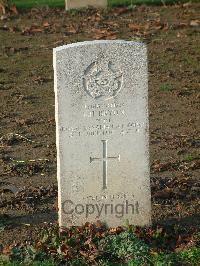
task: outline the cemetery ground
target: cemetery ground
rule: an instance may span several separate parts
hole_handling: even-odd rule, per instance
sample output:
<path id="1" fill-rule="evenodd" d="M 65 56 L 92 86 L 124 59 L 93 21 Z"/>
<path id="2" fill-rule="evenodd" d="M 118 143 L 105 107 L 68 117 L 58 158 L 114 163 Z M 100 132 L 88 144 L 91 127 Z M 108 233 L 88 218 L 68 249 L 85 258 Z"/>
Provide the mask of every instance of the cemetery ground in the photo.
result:
<path id="1" fill-rule="evenodd" d="M 200 146 L 199 109 L 200 96 L 199 83 L 200 68 L 199 25 L 200 4 L 189 4 L 155 7 L 147 6 L 139 6 L 131 9 L 123 7 L 104 10 L 89 9 L 81 11 L 65 12 L 59 9 L 38 8 L 2 17 L 0 23 L 0 107 L 0 206 L 1 210 L 0 221 L 0 250 L 5 260 L 13 259 L 18 260 L 26 259 L 25 266 L 35 260 L 40 260 L 39 265 L 43 259 L 50 260 L 43 265 L 54 265 L 52 258 L 56 259 L 56 265 L 64 259 L 73 265 L 112 265 L 129 263 L 129 265 L 197 265 L 200 259 L 199 250 L 199 175 L 200 161 L 199 150 Z M 82 227 L 66 229 L 58 238 L 57 217 L 57 195 L 54 105 L 52 48 L 65 44 L 94 39 L 118 39 L 144 41 L 148 46 L 149 56 L 149 89 L 150 135 L 151 183 L 152 197 L 152 227 L 146 229 L 124 225 L 127 230 L 123 232 L 124 228 L 107 229 L 100 223 L 93 225 L 88 223 Z"/>

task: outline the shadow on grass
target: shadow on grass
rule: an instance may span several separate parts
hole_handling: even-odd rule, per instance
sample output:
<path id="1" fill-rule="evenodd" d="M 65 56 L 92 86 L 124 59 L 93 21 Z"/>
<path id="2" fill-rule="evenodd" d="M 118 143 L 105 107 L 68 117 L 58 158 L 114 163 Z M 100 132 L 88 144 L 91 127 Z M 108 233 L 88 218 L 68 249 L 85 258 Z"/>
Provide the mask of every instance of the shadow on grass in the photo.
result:
<path id="1" fill-rule="evenodd" d="M 13 227 L 17 227 L 23 225 L 38 225 L 44 223 L 54 223 L 58 221 L 58 215 L 56 211 L 51 211 L 47 212 L 40 212 L 32 214 L 21 216 L 17 216 L 13 217 L 5 215 L 6 216 L 0 217 L 0 222 L 4 223 L 6 225 L 10 225 Z"/>
<path id="2" fill-rule="evenodd" d="M 19 226 L 23 224 L 32 225 L 38 225 L 44 223 L 56 223 L 58 220 L 58 213 L 55 211 L 50 211 L 48 212 L 40 212 L 30 215 L 19 216 L 13 217 L 8 216 L 4 218 L 5 223 L 10 222 L 8 223 L 14 226 Z M 155 222 L 153 222 L 153 226 L 157 225 L 168 226 L 176 225 L 181 227 L 185 227 L 186 225 L 189 229 L 189 227 L 193 229 L 200 229 L 200 215 L 190 215 L 192 216 L 185 217 L 179 218 L 181 219 L 176 218 L 172 218 L 160 220 Z"/>
<path id="3" fill-rule="evenodd" d="M 157 221 L 155 224 L 157 225 L 168 226 L 175 225 L 183 227 L 187 226 L 189 230 L 189 227 L 195 229 L 199 229 L 200 227 L 200 215 L 190 215 L 192 216 L 183 217 L 179 219 L 175 218 L 171 218 Z"/>

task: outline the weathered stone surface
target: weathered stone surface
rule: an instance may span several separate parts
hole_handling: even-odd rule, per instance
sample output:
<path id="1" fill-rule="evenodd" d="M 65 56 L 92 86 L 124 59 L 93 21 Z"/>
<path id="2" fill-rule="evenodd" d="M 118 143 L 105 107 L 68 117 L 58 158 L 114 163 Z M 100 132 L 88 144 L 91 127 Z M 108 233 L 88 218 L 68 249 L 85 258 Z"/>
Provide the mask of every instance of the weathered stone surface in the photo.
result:
<path id="1" fill-rule="evenodd" d="M 140 225 L 148 225 L 151 221 L 151 211 L 149 165 L 148 132 L 148 83 L 146 47 L 143 43 L 119 41 L 94 41 L 67 45 L 54 49 L 55 90 L 56 100 L 57 141 L 58 161 L 59 212 L 60 226 L 80 225 L 88 221 L 93 222 L 99 219 L 111 226 L 125 225 L 127 221 L 131 224 Z"/>
<path id="2" fill-rule="evenodd" d="M 66 10 L 80 8 L 86 7 L 90 6 L 98 8 L 103 8 L 107 7 L 107 0 L 66 0 Z"/>

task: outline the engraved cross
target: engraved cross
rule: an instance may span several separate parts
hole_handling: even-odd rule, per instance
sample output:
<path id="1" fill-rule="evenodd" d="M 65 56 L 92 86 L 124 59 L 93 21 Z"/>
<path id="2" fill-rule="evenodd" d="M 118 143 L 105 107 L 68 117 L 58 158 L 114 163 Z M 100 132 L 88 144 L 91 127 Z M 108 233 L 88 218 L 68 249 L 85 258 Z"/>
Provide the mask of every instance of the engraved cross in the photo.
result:
<path id="1" fill-rule="evenodd" d="M 101 158 L 94 158 L 90 157 L 90 163 L 92 163 L 94 161 L 102 161 L 103 163 L 103 189 L 106 189 L 107 187 L 107 172 L 108 160 L 116 160 L 120 161 L 120 155 L 119 155 L 116 157 L 108 157 L 107 154 L 107 142 L 109 141 L 105 140 L 102 140 L 103 146 L 103 157 Z"/>

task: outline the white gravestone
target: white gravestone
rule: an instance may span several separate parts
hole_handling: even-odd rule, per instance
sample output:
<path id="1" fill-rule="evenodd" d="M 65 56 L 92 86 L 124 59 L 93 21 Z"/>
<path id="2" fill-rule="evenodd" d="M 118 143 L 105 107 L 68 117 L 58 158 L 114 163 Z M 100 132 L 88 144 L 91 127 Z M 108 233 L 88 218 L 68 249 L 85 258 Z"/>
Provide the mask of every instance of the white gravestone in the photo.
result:
<path id="1" fill-rule="evenodd" d="M 93 7 L 99 8 L 103 8 L 107 7 L 107 0 L 65 0 L 66 2 L 66 10 L 80 8 L 92 6 Z"/>
<path id="2" fill-rule="evenodd" d="M 59 203 L 59 221 L 61 226 L 82 225 L 87 221 L 92 222 L 100 220 L 110 226 L 126 225 L 126 223 L 144 226 L 151 224 L 151 210 L 149 164 L 148 129 L 148 85 L 147 62 L 147 50 L 144 43 L 120 41 L 90 41 L 62 46 L 54 49 L 54 62 L 56 105 L 58 177 Z"/>

